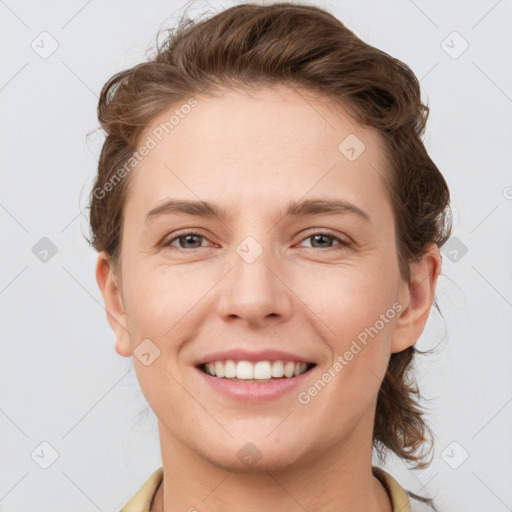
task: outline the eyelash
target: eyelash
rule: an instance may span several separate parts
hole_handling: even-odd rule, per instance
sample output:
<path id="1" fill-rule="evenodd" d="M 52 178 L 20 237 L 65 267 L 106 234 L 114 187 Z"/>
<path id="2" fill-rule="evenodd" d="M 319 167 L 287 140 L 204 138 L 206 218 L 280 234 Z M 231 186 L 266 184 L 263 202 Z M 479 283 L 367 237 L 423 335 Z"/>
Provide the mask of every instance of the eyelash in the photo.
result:
<path id="1" fill-rule="evenodd" d="M 353 242 L 339 237 L 333 234 L 327 230 L 316 230 L 318 231 L 311 232 L 305 237 L 301 241 L 306 240 L 314 236 L 319 235 L 325 235 L 330 238 L 339 242 L 338 246 L 332 247 L 328 247 L 322 251 L 336 250 L 336 247 L 340 249 L 347 248 L 352 248 Z M 209 240 L 194 229 L 190 229 L 183 232 L 179 233 L 167 242 L 162 243 L 163 247 L 167 247 L 182 253 L 189 252 L 195 249 L 200 249 L 204 247 L 202 247 L 191 249 L 184 249 L 179 247 L 175 247 L 171 246 L 171 243 L 183 237 L 190 235 L 195 235 L 206 240 Z M 309 247 L 312 249 L 317 249 L 314 247 Z"/>

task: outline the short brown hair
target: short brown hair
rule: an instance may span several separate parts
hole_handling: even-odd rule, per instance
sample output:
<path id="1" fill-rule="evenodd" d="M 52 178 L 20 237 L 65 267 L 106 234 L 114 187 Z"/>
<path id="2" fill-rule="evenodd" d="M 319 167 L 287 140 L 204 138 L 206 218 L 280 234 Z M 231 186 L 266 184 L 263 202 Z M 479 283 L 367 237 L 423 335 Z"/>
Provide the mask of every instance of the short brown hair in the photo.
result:
<path id="1" fill-rule="evenodd" d="M 90 222 L 93 235 L 91 243 L 99 251 L 106 251 L 115 269 L 119 265 L 124 201 L 130 176 L 120 181 L 111 192 L 100 198 L 93 191 L 102 189 L 135 152 L 141 134 L 155 116 L 171 105 L 198 93 L 207 94 L 226 86 L 238 87 L 283 84 L 318 92 L 341 105 L 356 121 L 376 129 L 383 141 L 387 175 L 386 183 L 392 204 L 396 229 L 396 247 L 402 276 L 408 280 L 410 263 L 420 258 L 433 242 L 440 248 L 450 236 L 449 191 L 443 176 L 429 156 L 422 141 L 429 110 L 421 101 L 419 81 L 407 65 L 361 40 L 338 19 L 324 10 L 312 5 L 279 2 L 265 5 L 245 4 L 229 8 L 199 23 L 183 17 L 175 29 L 171 29 L 162 44 L 157 43 L 155 55 L 149 60 L 112 76 L 102 89 L 98 107 L 99 122 L 107 134 L 100 156 L 96 181 L 90 197 Z M 392 354 L 379 392 L 374 427 L 373 443 L 381 459 L 386 449 L 421 468 L 430 465 L 419 452 L 430 432 L 419 406 L 419 393 L 407 372 L 419 350 L 412 346 L 402 352 Z"/>

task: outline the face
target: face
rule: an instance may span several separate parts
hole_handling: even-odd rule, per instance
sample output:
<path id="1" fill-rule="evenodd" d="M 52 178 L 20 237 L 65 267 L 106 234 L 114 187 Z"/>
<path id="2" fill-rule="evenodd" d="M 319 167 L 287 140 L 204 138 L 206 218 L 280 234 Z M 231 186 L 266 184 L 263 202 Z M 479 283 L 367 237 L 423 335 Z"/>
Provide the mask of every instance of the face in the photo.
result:
<path id="1" fill-rule="evenodd" d="M 118 319 L 127 329 L 117 329 L 116 351 L 125 356 L 134 355 L 134 364 L 142 391 L 159 420 L 160 433 L 169 445 L 181 445 L 222 468 L 243 468 L 244 450 L 262 455 L 262 465 L 276 469 L 303 463 L 356 437 L 370 442 L 378 390 L 392 352 L 399 351 L 400 312 L 407 306 L 407 284 L 401 279 L 397 257 L 392 209 L 385 187 L 382 148 L 378 133 L 359 125 L 328 100 L 282 86 L 250 92 L 228 91 L 214 97 L 195 96 L 197 103 L 149 152 L 134 172 L 124 208 L 119 295 L 122 305 Z M 295 377 L 274 379 L 270 382 L 239 382 L 205 374 L 197 365 L 203 361 L 234 359 L 234 363 L 251 358 L 264 362 L 257 372 L 279 371 L 278 360 L 307 363 L 308 371 Z M 168 120 L 179 105 L 175 105 L 155 119 L 140 141 L 158 132 L 158 126 Z M 210 203 L 212 210 L 185 209 L 168 206 L 173 201 Z M 231 350 L 240 352 L 226 355 L 217 353 Z"/>

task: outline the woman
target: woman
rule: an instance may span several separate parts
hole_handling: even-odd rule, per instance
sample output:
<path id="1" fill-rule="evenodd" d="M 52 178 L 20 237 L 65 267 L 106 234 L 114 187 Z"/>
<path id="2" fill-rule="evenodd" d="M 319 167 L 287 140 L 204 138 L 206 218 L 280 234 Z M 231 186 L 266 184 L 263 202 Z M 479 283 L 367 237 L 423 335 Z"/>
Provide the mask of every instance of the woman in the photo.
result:
<path id="1" fill-rule="evenodd" d="M 157 417 L 163 462 L 122 511 L 316 511 L 361 510 L 376 512 L 431 510 L 432 501 L 409 493 L 387 472 L 371 463 L 373 449 L 382 458 L 389 451 L 418 468 L 427 466 L 427 427 L 418 403 L 418 393 L 407 372 L 418 352 L 414 346 L 423 330 L 434 300 L 441 263 L 439 249 L 450 235 L 448 186 L 421 141 L 429 110 L 421 101 L 418 81 L 408 66 L 360 40 L 336 18 L 316 6 L 277 3 L 268 5 L 239 4 L 201 22 L 182 21 L 160 46 L 152 59 L 113 76 L 103 87 L 97 112 L 106 135 L 90 206 L 93 247 L 99 252 L 96 273 L 120 356 L 132 357 L 142 391 Z"/>

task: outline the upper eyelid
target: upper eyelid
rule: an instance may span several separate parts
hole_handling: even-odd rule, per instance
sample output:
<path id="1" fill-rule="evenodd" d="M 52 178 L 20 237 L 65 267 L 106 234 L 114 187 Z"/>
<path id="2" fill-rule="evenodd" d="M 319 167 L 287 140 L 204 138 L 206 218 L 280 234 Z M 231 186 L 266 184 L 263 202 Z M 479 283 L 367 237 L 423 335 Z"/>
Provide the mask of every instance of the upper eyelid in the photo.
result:
<path id="1" fill-rule="evenodd" d="M 301 237 L 297 243 L 305 240 L 317 234 L 326 234 L 326 235 L 336 239 L 342 244 L 347 245 L 351 245 L 355 242 L 347 235 L 339 234 L 327 228 L 311 228 L 300 235 Z M 202 234 L 200 228 L 188 228 L 181 232 L 178 232 L 162 242 L 162 246 L 167 246 L 181 237 L 189 235 L 197 235 L 211 242 L 208 236 Z"/>
<path id="2" fill-rule="evenodd" d="M 202 234 L 198 228 L 190 228 L 180 232 L 174 233 L 169 236 L 164 238 L 161 243 L 163 246 L 168 245 L 172 242 L 181 237 L 189 235 L 198 235 L 207 240 L 211 242 L 208 236 Z"/>

